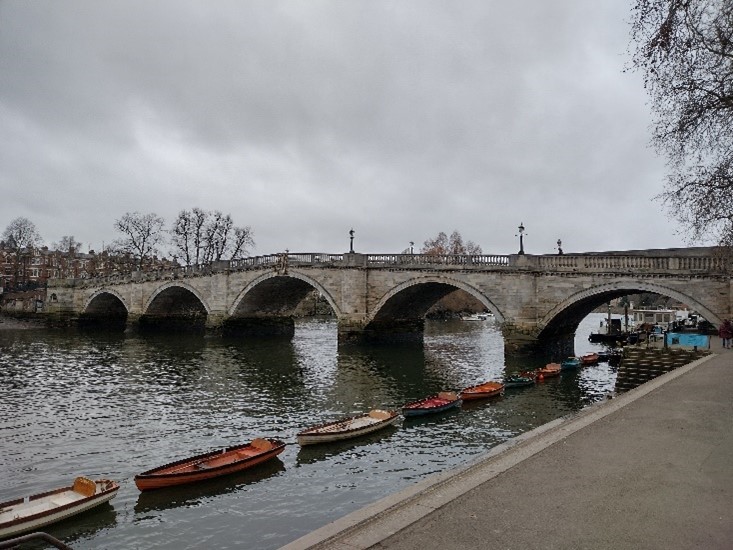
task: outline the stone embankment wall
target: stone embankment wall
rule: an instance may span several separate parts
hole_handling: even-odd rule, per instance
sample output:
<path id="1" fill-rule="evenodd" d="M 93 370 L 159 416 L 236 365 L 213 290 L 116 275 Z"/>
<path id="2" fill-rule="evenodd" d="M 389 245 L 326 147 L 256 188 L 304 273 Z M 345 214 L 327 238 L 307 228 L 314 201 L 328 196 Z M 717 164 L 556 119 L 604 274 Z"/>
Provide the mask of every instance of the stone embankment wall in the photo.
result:
<path id="1" fill-rule="evenodd" d="M 700 358 L 710 352 L 706 351 L 699 351 L 683 349 L 664 349 L 625 347 L 623 353 L 623 357 L 618 369 L 615 387 L 616 392 L 628 391 L 654 378 Z"/>

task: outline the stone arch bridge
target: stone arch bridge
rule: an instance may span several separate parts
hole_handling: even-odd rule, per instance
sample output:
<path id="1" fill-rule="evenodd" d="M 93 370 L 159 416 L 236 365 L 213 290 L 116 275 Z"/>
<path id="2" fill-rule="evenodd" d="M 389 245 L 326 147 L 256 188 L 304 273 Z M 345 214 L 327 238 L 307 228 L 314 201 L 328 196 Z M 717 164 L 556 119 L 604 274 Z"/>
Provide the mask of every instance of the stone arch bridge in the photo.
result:
<path id="1" fill-rule="evenodd" d="M 711 248 L 676 249 L 555 255 L 511 255 L 439 256 L 408 254 L 342 254 L 284 253 L 216 263 L 202 267 L 147 273 L 135 273 L 102 278 L 56 281 L 48 286 L 47 312 L 51 323 L 146 329 L 193 329 L 238 334 L 292 334 L 294 309 L 313 288 L 329 303 L 338 321 L 339 342 L 422 338 L 425 312 L 440 299 L 458 288 L 470 294 L 496 316 L 510 350 L 561 340 L 569 341 L 583 318 L 595 308 L 623 295 L 649 291 L 679 300 L 716 325 L 731 315 L 732 295 L 729 261 Z"/>

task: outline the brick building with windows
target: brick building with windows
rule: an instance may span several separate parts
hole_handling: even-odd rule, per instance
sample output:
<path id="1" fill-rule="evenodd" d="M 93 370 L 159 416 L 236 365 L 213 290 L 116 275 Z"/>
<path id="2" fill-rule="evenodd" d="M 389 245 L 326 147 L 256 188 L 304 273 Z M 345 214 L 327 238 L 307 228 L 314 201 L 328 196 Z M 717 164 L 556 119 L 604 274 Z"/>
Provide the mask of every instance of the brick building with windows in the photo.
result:
<path id="1" fill-rule="evenodd" d="M 87 278 L 132 272 L 137 269 L 136 260 L 128 253 L 118 254 L 105 251 L 98 253 L 90 249 L 88 253 L 79 252 L 72 248 L 66 251 L 51 250 L 47 247 L 24 249 L 18 254 L 15 248 L 9 246 L 4 242 L 0 242 L 0 309 L 8 310 L 37 311 L 45 301 L 46 282 L 52 279 Z M 173 261 L 154 257 L 146 261 L 142 271 L 171 268 L 175 266 Z"/>

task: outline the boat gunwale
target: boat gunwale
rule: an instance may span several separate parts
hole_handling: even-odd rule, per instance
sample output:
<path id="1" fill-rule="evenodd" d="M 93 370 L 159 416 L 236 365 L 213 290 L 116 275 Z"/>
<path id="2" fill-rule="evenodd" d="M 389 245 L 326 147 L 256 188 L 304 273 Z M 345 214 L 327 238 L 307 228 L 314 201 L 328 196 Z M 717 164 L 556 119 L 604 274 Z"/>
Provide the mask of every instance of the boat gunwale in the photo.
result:
<path id="1" fill-rule="evenodd" d="M 29 515 L 25 516 L 18 516 L 8 521 L 0 522 L 0 530 L 6 529 L 18 525 L 35 521 L 44 517 L 52 515 L 88 504 L 96 500 L 101 500 L 100 504 L 114 497 L 121 486 L 115 481 L 107 479 L 100 479 L 94 480 L 95 484 L 103 483 L 107 486 L 101 492 L 88 496 L 83 496 L 80 499 Z M 72 485 L 28 496 L 28 503 L 30 503 L 52 495 L 70 491 L 75 492 Z M 0 510 L 12 506 L 25 503 L 25 496 L 20 498 L 0 503 Z M 5 535 L 0 535 L 0 539 L 12 535 L 12 533 Z M 42 525 L 53 523 L 58 520 L 52 520 L 51 522 Z M 69 516 L 65 516 L 59 520 L 64 519 Z"/>
<path id="2" fill-rule="evenodd" d="M 216 450 L 186 458 L 156 467 L 136 475 L 134 479 L 143 481 L 161 479 L 169 479 L 174 478 L 183 479 L 187 477 L 200 477 L 205 474 L 208 477 L 214 477 L 211 474 L 258 459 L 261 459 L 269 455 L 275 456 L 281 453 L 286 445 L 283 441 L 273 438 L 263 438 L 275 446 L 272 448 L 252 456 L 248 456 L 240 459 L 217 466 L 210 467 L 203 470 L 172 472 L 164 473 L 161 471 L 178 466 L 182 466 L 189 463 L 193 463 L 204 462 L 206 459 L 213 458 L 236 452 L 251 447 L 251 442 L 231 447 L 228 447 L 223 450 Z"/>

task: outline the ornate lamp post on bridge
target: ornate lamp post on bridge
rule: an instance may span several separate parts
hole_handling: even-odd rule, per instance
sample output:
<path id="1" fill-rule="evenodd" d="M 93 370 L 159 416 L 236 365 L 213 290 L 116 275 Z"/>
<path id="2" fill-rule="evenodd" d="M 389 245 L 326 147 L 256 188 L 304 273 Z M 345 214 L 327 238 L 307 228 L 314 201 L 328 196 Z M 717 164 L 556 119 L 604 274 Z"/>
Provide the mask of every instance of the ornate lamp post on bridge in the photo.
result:
<path id="1" fill-rule="evenodd" d="M 518 228 L 519 234 L 514 236 L 519 236 L 520 248 L 519 252 L 518 253 L 519 255 L 523 255 L 525 254 L 523 244 L 523 237 L 525 229 L 524 225 L 523 227 L 523 222 L 520 222 L 520 224 Z"/>
<path id="2" fill-rule="evenodd" d="M 562 243 L 561 239 L 558 239 L 557 242 L 558 255 L 563 255 L 562 244 Z"/>
<path id="3" fill-rule="evenodd" d="M 354 234 L 355 232 L 352 227 L 352 229 L 349 231 L 350 237 L 350 253 L 354 253 L 353 242 L 354 238 Z"/>

